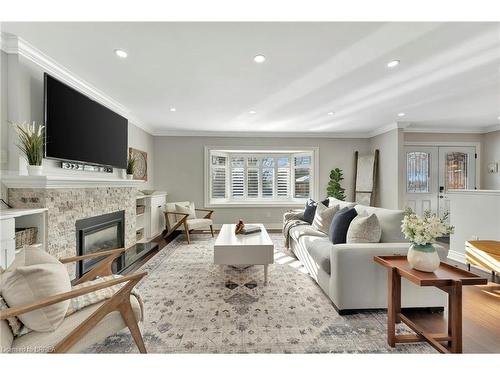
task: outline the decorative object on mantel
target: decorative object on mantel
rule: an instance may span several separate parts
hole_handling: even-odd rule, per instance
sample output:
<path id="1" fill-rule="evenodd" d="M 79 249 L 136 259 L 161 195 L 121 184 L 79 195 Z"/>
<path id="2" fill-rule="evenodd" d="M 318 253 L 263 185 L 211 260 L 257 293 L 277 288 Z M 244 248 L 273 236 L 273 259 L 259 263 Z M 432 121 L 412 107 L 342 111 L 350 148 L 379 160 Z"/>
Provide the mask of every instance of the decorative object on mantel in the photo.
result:
<path id="1" fill-rule="evenodd" d="M 135 165 L 133 173 L 133 178 L 135 179 L 147 181 L 148 180 L 147 173 L 147 152 L 146 152 L 130 147 L 129 150 L 129 159 L 135 159 Z"/>
<path id="2" fill-rule="evenodd" d="M 454 233 L 454 227 L 447 225 L 448 212 L 441 217 L 435 214 L 431 214 L 429 210 L 425 211 L 423 217 L 420 217 L 413 212 L 411 208 L 407 208 L 401 225 L 402 231 L 407 239 L 411 241 L 411 245 L 408 252 L 407 257 L 410 266 L 414 269 L 425 272 L 433 272 L 439 268 L 440 260 L 436 250 L 433 245 L 438 237 Z"/>
<path id="3" fill-rule="evenodd" d="M 494 162 L 489 162 L 487 166 L 488 170 L 488 173 L 498 173 L 498 163 Z"/>
<path id="4" fill-rule="evenodd" d="M 342 201 L 346 199 L 345 193 L 345 189 L 341 187 L 340 182 L 345 179 L 343 177 L 343 172 L 340 168 L 336 168 L 331 170 L 330 175 L 330 180 L 327 186 L 327 197 L 333 197 Z"/>
<path id="5" fill-rule="evenodd" d="M 355 178 L 354 185 L 354 201 L 360 204 L 370 206 L 374 206 L 375 202 L 377 175 L 378 168 L 379 150 L 375 150 L 374 154 L 372 155 L 359 156 L 358 151 L 355 152 L 355 169 L 354 174 Z"/>
<path id="6" fill-rule="evenodd" d="M 16 128 L 19 139 L 18 147 L 23 154 L 28 163 L 27 169 L 29 175 L 42 175 L 42 166 L 43 152 L 44 138 L 43 129 L 46 128 L 42 125 L 38 125 L 33 121 L 32 125 L 30 125 L 25 122 L 21 125 L 14 123 L 12 123 Z"/>
<path id="7" fill-rule="evenodd" d="M 129 157 L 127 163 L 127 171 L 126 169 L 127 175 L 127 179 L 132 180 L 134 177 L 134 173 L 136 160 L 134 157 L 130 156 Z"/>
<path id="8" fill-rule="evenodd" d="M 141 190 L 141 193 L 145 195 L 151 195 L 157 190 L 151 189 L 147 189 L 145 190 Z"/>

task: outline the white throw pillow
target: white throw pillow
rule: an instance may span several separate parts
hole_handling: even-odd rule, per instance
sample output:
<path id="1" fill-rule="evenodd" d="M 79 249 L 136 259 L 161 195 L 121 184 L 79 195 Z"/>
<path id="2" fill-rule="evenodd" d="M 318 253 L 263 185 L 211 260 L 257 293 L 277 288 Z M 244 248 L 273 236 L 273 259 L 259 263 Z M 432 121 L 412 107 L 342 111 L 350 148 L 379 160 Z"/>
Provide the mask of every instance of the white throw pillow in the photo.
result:
<path id="1" fill-rule="evenodd" d="M 315 213 L 314 219 L 312 225 L 312 227 L 326 234 L 328 234 L 330 226 L 334 216 L 339 209 L 339 205 L 335 205 L 330 207 L 326 207 L 322 202 L 318 202 Z"/>
<path id="2" fill-rule="evenodd" d="M 380 242 L 381 236 L 381 227 L 378 218 L 374 213 L 370 215 L 359 215 L 354 218 L 351 222 L 348 229 L 346 239 L 346 243 L 376 243 Z"/>
<path id="3" fill-rule="evenodd" d="M 183 205 L 175 204 L 175 211 L 178 213 L 188 214 L 190 215 L 186 218 L 189 219 L 187 220 L 196 219 L 196 215 L 194 202 L 190 202 L 189 205 L 185 206 Z M 176 219 L 177 221 L 181 220 L 184 216 L 178 215 L 176 215 Z"/>
<path id="4" fill-rule="evenodd" d="M 16 307 L 32 303 L 42 299 L 62 293 L 71 291 L 71 282 L 66 267 L 60 262 L 58 263 L 51 263 L 27 265 L 20 266 L 9 272 L 5 272 L 2 278 L 2 296 L 10 307 Z M 46 332 L 53 331 L 59 327 L 63 320 L 67 311 L 70 301 L 66 300 L 28 313 L 23 314 L 18 317 L 25 326 L 35 331 Z"/>

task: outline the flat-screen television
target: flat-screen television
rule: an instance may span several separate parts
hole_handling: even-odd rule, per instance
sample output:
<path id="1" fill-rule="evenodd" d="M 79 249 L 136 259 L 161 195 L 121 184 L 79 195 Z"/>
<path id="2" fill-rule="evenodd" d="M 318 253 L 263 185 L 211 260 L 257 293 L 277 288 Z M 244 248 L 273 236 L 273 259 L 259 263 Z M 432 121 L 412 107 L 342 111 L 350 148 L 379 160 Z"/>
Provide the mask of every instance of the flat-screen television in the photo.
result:
<path id="1" fill-rule="evenodd" d="M 44 73 L 44 102 L 45 132 L 45 158 L 64 160 L 122 168 L 126 168 L 127 164 L 128 132 L 128 120 L 51 76 Z"/>

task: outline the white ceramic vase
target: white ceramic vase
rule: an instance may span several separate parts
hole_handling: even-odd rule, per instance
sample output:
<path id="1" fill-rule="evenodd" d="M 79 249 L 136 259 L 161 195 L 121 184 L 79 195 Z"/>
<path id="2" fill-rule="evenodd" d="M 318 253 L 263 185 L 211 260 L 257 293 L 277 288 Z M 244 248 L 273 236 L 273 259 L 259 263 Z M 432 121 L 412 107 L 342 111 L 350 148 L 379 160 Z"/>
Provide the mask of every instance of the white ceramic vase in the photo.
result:
<path id="1" fill-rule="evenodd" d="M 27 165 L 28 174 L 31 176 L 41 176 L 43 171 L 42 165 Z"/>
<path id="2" fill-rule="evenodd" d="M 407 256 L 407 259 L 411 267 L 419 271 L 428 272 L 433 272 L 439 268 L 440 263 L 440 259 L 438 254 L 436 250 L 432 244 L 420 245 L 416 244 L 412 244 L 409 249 Z"/>
<path id="3" fill-rule="evenodd" d="M 126 177 L 128 180 L 132 180 L 133 178 L 133 174 L 127 174 Z"/>

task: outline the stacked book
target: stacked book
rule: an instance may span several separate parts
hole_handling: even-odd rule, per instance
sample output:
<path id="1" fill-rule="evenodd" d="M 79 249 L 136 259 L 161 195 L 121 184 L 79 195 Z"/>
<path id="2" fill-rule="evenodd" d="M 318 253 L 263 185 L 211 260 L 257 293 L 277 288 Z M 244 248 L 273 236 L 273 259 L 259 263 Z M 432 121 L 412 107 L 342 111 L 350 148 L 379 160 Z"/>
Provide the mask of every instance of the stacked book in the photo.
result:
<path id="1" fill-rule="evenodd" d="M 240 233 L 246 235 L 261 232 L 261 230 L 260 226 L 254 225 L 244 225 L 246 226 L 242 229 Z"/>

